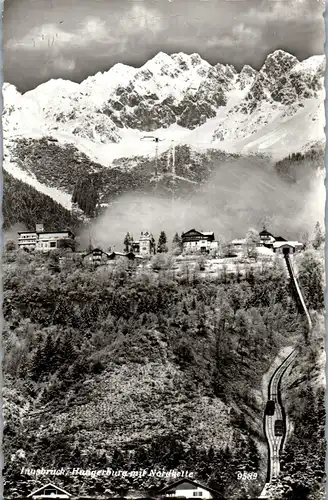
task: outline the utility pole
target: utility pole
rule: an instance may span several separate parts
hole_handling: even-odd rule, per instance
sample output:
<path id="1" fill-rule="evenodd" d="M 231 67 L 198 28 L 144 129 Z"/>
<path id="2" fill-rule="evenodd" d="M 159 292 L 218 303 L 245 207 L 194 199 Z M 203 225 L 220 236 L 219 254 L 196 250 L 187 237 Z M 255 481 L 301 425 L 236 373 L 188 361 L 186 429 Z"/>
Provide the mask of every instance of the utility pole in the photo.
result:
<path id="1" fill-rule="evenodd" d="M 154 136 L 145 136 L 140 139 L 141 140 L 147 140 L 155 142 L 155 179 L 157 179 L 158 173 L 158 144 L 160 140 L 158 137 Z"/>
<path id="2" fill-rule="evenodd" d="M 157 179 L 158 171 L 158 142 L 159 140 L 156 136 L 155 141 L 155 176 Z"/>
<path id="3" fill-rule="evenodd" d="M 172 215 L 172 221 L 175 214 L 174 213 L 174 202 L 176 183 L 176 178 L 175 159 L 175 144 L 174 140 L 171 140 L 171 144 L 170 151 L 172 155 L 172 198 L 171 202 L 172 206 L 171 205 Z"/>

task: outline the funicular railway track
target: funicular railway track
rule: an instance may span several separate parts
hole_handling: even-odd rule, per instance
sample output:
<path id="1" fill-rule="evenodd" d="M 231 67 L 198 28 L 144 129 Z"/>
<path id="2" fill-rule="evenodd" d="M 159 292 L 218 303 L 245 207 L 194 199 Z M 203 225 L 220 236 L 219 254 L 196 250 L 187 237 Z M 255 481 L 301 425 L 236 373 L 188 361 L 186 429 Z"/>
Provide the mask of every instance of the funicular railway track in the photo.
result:
<path id="1" fill-rule="evenodd" d="M 281 396 L 281 382 L 284 374 L 296 359 L 298 352 L 297 348 L 291 348 L 292 350 L 276 369 L 271 377 L 268 388 L 268 400 L 264 418 L 264 430 L 268 446 L 268 466 L 266 483 L 262 492 L 259 498 L 267 498 L 266 492 L 268 487 L 273 479 L 278 477 L 280 470 L 280 458 L 286 438 L 287 426 L 287 420 Z M 306 306 L 303 295 L 295 275 L 291 260 L 287 253 L 284 256 L 289 276 L 292 282 L 301 310 L 305 315 L 307 320 L 309 333 L 312 329 L 312 321 Z"/>
<path id="2" fill-rule="evenodd" d="M 269 384 L 268 393 L 268 400 L 274 402 L 274 408 L 275 410 L 273 415 L 266 414 L 265 417 L 264 427 L 269 449 L 268 468 L 267 482 L 271 482 L 271 480 L 279 475 L 280 469 L 280 453 L 281 453 L 285 438 L 286 424 L 286 418 L 281 398 L 281 394 L 280 387 L 282 378 L 287 369 L 294 361 L 297 355 L 297 350 L 293 349 L 292 351 L 278 367 L 272 376 Z M 276 435 L 275 429 L 276 422 L 283 422 L 283 431 L 282 435 Z"/>

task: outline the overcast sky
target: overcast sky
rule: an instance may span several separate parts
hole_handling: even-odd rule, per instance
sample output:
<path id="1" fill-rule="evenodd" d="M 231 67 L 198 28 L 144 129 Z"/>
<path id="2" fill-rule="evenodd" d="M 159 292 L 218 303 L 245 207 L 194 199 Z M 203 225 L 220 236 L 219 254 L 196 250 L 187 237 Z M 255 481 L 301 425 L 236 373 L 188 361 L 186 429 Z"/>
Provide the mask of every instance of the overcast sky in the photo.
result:
<path id="1" fill-rule="evenodd" d="M 105 71 L 118 62 L 140 66 L 159 51 L 170 53 L 182 51 L 189 53 L 197 52 L 212 64 L 219 62 L 234 64 L 238 69 L 246 63 L 258 68 L 268 54 L 278 48 L 291 52 L 301 60 L 311 55 L 324 53 L 324 23 L 323 18 L 324 0 L 5 0 L 3 19 L 4 81 L 12 83 L 24 92 L 51 78 L 67 78 L 78 82 L 99 71 Z"/>

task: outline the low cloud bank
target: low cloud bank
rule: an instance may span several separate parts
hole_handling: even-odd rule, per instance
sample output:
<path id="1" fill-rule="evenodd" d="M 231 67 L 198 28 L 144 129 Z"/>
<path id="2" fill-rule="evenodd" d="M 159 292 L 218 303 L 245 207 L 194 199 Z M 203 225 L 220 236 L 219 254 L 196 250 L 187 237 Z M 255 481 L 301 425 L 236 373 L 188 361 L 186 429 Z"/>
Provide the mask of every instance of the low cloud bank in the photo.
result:
<path id="1" fill-rule="evenodd" d="M 254 227 L 260 230 L 264 221 L 270 231 L 287 239 L 296 239 L 306 232 L 312 233 L 316 221 L 324 222 L 325 190 L 323 172 L 315 171 L 311 165 L 302 163 L 298 178 L 293 185 L 280 178 L 272 165 L 261 159 L 244 159 L 217 164 L 209 181 L 187 199 L 172 198 L 168 196 L 164 198 L 153 195 L 141 195 L 132 193 L 124 195 L 91 225 L 90 234 L 93 245 L 101 245 L 104 249 L 114 245 L 117 250 L 123 249 L 124 236 L 128 232 L 138 239 L 141 231 L 151 231 L 157 240 L 160 231 L 164 230 L 170 242 L 175 232 L 181 233 L 192 228 L 207 231 L 214 231 L 217 239 L 226 239 L 244 236 L 249 227 Z M 81 245 L 86 246 L 89 240 L 89 230 L 81 236 Z"/>

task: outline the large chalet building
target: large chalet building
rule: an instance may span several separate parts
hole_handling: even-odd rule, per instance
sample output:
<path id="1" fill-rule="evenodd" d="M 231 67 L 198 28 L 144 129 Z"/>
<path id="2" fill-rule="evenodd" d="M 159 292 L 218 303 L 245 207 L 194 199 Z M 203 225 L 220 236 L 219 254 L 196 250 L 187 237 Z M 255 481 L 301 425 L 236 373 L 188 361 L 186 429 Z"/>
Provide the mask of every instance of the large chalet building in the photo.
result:
<path id="1" fill-rule="evenodd" d="M 274 253 L 280 253 L 285 254 L 294 253 L 299 251 L 303 249 L 304 245 L 297 241 L 290 241 L 280 236 L 275 237 L 274 235 L 269 232 L 264 228 L 259 234 L 261 244 L 266 247 L 272 249 Z"/>
<path id="2" fill-rule="evenodd" d="M 143 256 L 137 255 L 132 252 L 123 252 L 113 251 L 110 253 L 106 252 L 99 248 L 94 248 L 82 256 L 85 262 L 97 266 L 107 264 L 115 260 L 122 260 L 127 261 L 127 260 L 131 261 L 143 259 Z"/>
<path id="3" fill-rule="evenodd" d="M 259 234 L 260 242 L 264 245 L 268 246 L 273 245 L 273 244 L 275 241 L 276 240 L 274 236 L 264 228 Z"/>
<path id="4" fill-rule="evenodd" d="M 28 231 L 18 232 L 18 247 L 22 249 L 42 251 L 46 252 L 53 250 L 57 248 L 61 248 L 65 242 L 71 242 L 75 239 L 75 235 L 69 230 L 59 231 L 45 231 L 43 224 L 36 224 L 36 228 L 35 231 Z"/>
<path id="5" fill-rule="evenodd" d="M 264 247 L 269 249 L 274 253 L 280 253 L 285 254 L 294 253 L 299 251 L 303 249 L 304 245 L 297 241 L 291 241 L 287 240 L 283 237 L 279 236 L 275 236 L 264 228 L 259 234 L 259 241 L 255 244 L 257 248 L 258 247 Z M 235 251 L 242 251 L 247 245 L 247 239 L 236 239 L 231 241 L 231 245 Z"/>
<path id="6" fill-rule="evenodd" d="M 209 232 L 197 231 L 196 229 L 192 229 L 182 234 L 183 251 L 187 253 L 196 253 L 194 252 L 208 253 L 211 251 L 217 251 L 219 247 L 219 243 L 215 239 L 214 232 Z"/>

